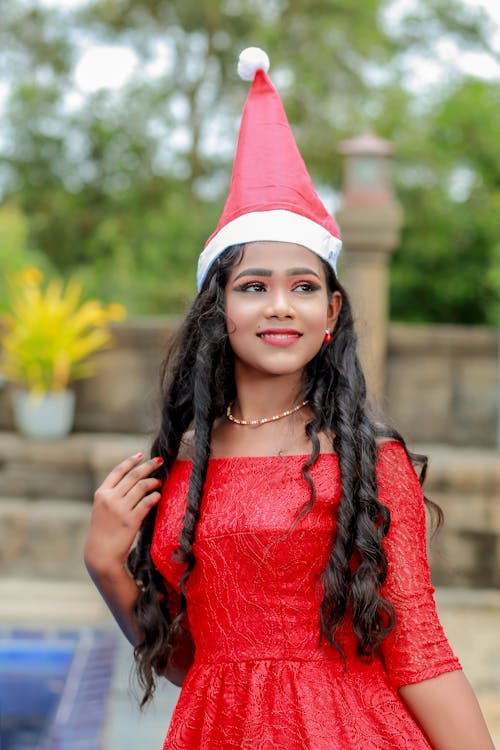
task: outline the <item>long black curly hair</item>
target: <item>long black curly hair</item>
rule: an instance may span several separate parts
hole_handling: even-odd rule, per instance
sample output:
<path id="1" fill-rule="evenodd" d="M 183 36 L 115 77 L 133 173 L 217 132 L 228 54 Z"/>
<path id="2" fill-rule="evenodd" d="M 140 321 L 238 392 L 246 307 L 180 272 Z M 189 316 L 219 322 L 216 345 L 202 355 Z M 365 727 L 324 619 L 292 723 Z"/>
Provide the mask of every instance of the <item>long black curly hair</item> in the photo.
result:
<path id="1" fill-rule="evenodd" d="M 329 293 L 341 292 L 342 304 L 331 345 L 323 346 L 306 368 L 302 399 L 308 399 L 312 416 L 305 429 L 312 450 L 301 471 L 310 488 L 310 497 L 299 518 L 311 508 L 316 496 L 310 470 L 320 454 L 319 433 L 331 434 L 333 448 L 338 457 L 341 476 L 342 492 L 330 557 L 323 575 L 324 597 L 320 607 L 321 634 L 343 654 L 342 648 L 335 638 L 337 627 L 349 610 L 357 638 L 359 657 L 368 661 L 395 624 L 395 608 L 379 593 L 387 572 L 387 562 L 382 543 L 390 524 L 389 510 L 379 502 L 375 469 L 377 458 L 377 439 L 384 438 L 397 440 L 420 469 L 420 482 L 424 481 L 427 461 L 424 456 L 409 453 L 403 440 L 397 431 L 375 419 L 368 408 L 365 380 L 357 352 L 357 339 L 348 296 L 328 264 L 323 262 Z M 191 474 L 183 523 L 179 538 L 178 559 L 187 565 L 181 581 L 180 604 L 176 615 L 171 617 L 168 605 L 168 594 L 162 577 L 152 563 L 150 552 L 156 512 L 154 507 L 143 522 L 136 545 L 129 556 L 128 565 L 141 590 L 133 613 L 144 638 L 134 649 L 139 682 L 144 689 L 142 706 L 153 696 L 156 676 L 164 670 L 186 611 L 185 584 L 195 564 L 193 547 L 210 452 L 211 431 L 215 420 L 223 415 L 227 406 L 236 396 L 232 353 L 226 329 L 224 292 L 230 269 L 243 258 L 244 246 L 233 246 L 225 251 L 214 263 L 202 288 L 171 345 L 162 366 L 162 404 L 160 428 L 151 450 L 151 456 L 160 456 L 165 460 L 158 476 L 165 478 L 178 454 L 183 436 L 191 429 L 194 435 Z"/>

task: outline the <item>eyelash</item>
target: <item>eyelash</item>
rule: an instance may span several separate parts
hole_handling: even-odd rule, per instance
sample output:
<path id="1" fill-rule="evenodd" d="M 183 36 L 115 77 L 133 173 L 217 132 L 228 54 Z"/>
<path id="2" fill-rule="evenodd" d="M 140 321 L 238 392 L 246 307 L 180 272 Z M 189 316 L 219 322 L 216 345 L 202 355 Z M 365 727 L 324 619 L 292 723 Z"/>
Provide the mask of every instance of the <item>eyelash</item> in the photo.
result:
<path id="1" fill-rule="evenodd" d="M 252 281 L 250 282 L 246 282 L 236 287 L 234 291 L 245 292 L 250 292 L 253 287 L 258 287 L 258 292 L 266 291 L 266 287 L 262 282 L 256 281 Z M 303 281 L 298 283 L 293 287 L 292 291 L 299 291 L 303 293 L 308 293 L 313 292 L 321 288 L 320 286 L 311 282 Z M 308 287 L 305 289 L 300 290 L 299 287 Z"/>

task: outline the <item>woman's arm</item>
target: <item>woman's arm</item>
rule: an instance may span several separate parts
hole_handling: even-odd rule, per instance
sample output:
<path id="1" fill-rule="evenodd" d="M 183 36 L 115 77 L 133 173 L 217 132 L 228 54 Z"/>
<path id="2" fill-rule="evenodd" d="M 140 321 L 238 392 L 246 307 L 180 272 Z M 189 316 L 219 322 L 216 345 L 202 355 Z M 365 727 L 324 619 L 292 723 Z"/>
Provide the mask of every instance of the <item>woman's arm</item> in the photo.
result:
<path id="1" fill-rule="evenodd" d="M 492 740 L 487 728 L 478 703 L 473 691 L 463 672 L 458 670 L 425 681 L 405 686 L 399 689 L 399 693 L 410 712 L 421 727 L 434 750 L 495 750 Z"/>
<path id="2" fill-rule="evenodd" d="M 88 572 L 127 639 L 135 646 L 143 638 L 134 621 L 133 608 L 139 594 L 138 586 L 128 573 L 126 563 L 128 554 L 143 520 L 151 508 L 160 498 L 159 488 L 161 480 L 148 476 L 158 468 L 159 462 L 152 459 L 141 464 L 142 454 L 137 454 L 126 459 L 112 470 L 94 494 L 94 502 L 84 552 L 84 559 Z"/>
<path id="3" fill-rule="evenodd" d="M 142 641 L 143 636 L 135 621 L 133 610 L 140 592 L 139 588 L 128 572 L 126 561 L 131 547 L 146 515 L 159 500 L 161 480 L 149 476 L 161 464 L 161 459 L 151 459 L 141 464 L 142 453 L 128 458 L 113 469 L 95 492 L 93 508 L 84 553 L 84 560 L 89 574 L 123 633 L 134 647 Z M 177 685 L 181 685 L 193 658 L 194 649 L 189 631 L 183 629 L 182 634 L 177 640 L 164 676 Z"/>
<path id="4" fill-rule="evenodd" d="M 195 650 L 190 631 L 181 627 L 181 634 L 177 636 L 168 664 L 163 674 L 172 683 L 179 687 L 183 685 L 184 679 L 193 662 Z"/>
<path id="5" fill-rule="evenodd" d="M 403 449 L 396 444 L 387 444 L 380 449 L 377 475 L 379 486 L 379 498 L 391 511 L 391 524 L 384 543 L 388 564 L 387 577 L 381 592 L 393 605 L 396 611 L 396 627 L 382 643 L 381 648 L 389 678 L 435 750 L 495 750 L 474 694 L 446 637 L 439 619 L 434 599 L 426 548 L 426 519 L 423 493 L 417 477 Z"/>
<path id="6" fill-rule="evenodd" d="M 142 640 L 142 634 L 136 625 L 133 613 L 135 603 L 139 595 L 139 588 L 124 566 L 117 566 L 113 568 L 103 568 L 97 560 L 95 564 L 85 552 L 85 563 L 90 576 L 114 618 L 127 639 L 134 647 Z"/>

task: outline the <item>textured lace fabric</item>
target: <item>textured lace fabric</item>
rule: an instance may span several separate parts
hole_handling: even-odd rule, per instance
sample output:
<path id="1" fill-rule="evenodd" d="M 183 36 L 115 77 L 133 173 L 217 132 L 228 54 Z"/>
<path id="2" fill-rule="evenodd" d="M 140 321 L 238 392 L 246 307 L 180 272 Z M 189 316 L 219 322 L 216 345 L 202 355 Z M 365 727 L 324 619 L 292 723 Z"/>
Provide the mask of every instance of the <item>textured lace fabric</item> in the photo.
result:
<path id="1" fill-rule="evenodd" d="M 321 576 L 329 556 L 340 494 L 340 474 L 336 455 L 321 454 L 311 471 L 318 494 L 313 507 L 292 527 L 297 515 L 309 499 L 309 488 L 301 473 L 305 456 L 242 457 L 210 459 L 194 546 L 196 563 L 186 584 L 189 624 L 196 648 L 194 662 L 186 677 L 164 744 L 164 750 L 309 750 L 421 750 L 431 747 L 397 695 L 397 688 L 461 668 L 444 635 L 436 613 L 426 553 L 424 504 L 419 482 L 402 448 L 394 442 L 381 446 L 377 468 L 380 500 L 391 509 L 391 528 L 384 542 L 390 568 L 383 593 L 397 609 L 397 627 L 384 643 L 383 654 L 366 665 L 356 657 L 356 640 L 349 622 L 343 624 L 339 636 L 347 657 L 346 668 L 334 647 L 319 638 L 319 608 L 322 597 Z M 181 528 L 191 468 L 190 461 L 176 461 L 164 485 L 151 549 L 154 562 L 170 586 L 177 590 L 185 566 L 172 559 Z"/>

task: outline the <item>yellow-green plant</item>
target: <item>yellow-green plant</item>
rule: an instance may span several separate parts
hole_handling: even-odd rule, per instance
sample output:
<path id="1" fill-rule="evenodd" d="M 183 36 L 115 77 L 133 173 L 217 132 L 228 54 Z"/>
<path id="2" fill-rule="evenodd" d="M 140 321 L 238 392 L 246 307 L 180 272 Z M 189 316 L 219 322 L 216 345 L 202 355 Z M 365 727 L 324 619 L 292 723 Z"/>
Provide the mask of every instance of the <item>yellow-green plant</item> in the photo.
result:
<path id="1" fill-rule="evenodd" d="M 110 346 L 112 339 L 108 323 L 125 318 L 125 308 L 118 304 L 104 306 L 97 300 L 82 301 L 82 285 L 75 280 L 70 280 L 65 286 L 60 280 L 53 280 L 45 284 L 42 273 L 36 268 L 27 268 L 11 280 L 9 296 L 9 310 L 3 318 L 4 332 L 2 338 L 3 355 L 1 368 L 5 377 L 37 394 L 64 391 L 72 381 L 92 375 L 95 370 L 95 363 L 90 358 L 93 353 Z"/>

